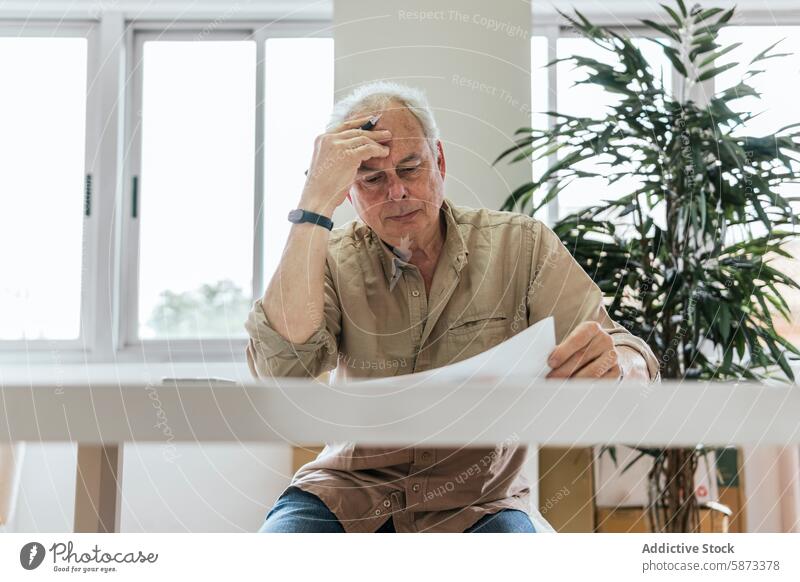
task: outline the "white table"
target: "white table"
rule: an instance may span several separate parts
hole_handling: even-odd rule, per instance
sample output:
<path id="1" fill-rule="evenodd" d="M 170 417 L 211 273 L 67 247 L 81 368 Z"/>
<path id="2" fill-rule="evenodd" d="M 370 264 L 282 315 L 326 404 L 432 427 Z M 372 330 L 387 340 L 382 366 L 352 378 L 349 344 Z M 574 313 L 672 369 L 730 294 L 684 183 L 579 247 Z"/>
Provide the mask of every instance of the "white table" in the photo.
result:
<path id="1" fill-rule="evenodd" d="M 510 440 L 531 445 L 580 446 L 615 443 L 664 446 L 771 444 L 800 443 L 800 387 L 747 384 L 668 382 L 657 385 L 550 381 L 474 378 L 462 382 L 430 380 L 420 383 L 412 377 L 399 377 L 384 385 L 351 385 L 332 387 L 310 380 L 289 379 L 261 382 L 239 377 L 234 385 L 219 383 L 161 385 L 162 376 L 176 376 L 173 365 L 117 365 L 5 367 L 0 372 L 0 441 L 70 442 L 78 444 L 78 468 L 75 509 L 75 531 L 118 531 L 123 443 L 130 442 L 270 442 L 298 443 L 344 441 L 376 445 L 490 445 Z"/>

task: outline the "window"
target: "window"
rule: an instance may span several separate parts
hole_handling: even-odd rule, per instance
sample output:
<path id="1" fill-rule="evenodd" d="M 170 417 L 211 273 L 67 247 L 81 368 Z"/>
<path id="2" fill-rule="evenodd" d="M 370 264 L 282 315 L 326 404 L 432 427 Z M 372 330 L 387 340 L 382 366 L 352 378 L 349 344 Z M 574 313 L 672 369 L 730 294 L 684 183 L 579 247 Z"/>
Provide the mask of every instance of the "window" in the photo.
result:
<path id="1" fill-rule="evenodd" d="M 557 111 L 563 114 L 592 117 L 598 119 L 606 115 L 608 107 L 613 106 L 621 100 L 621 96 L 617 96 L 596 85 L 581 85 L 576 83 L 586 78 L 585 69 L 575 67 L 572 61 L 564 61 L 557 64 Z M 563 217 L 604 199 L 614 199 L 637 189 L 637 180 L 632 177 L 626 177 L 609 186 L 604 179 L 594 178 L 577 180 L 561 192 L 558 197 L 558 218 Z M 601 62 L 608 62 L 611 53 L 599 47 L 587 38 L 558 38 L 557 51 L 559 59 L 577 55 L 593 58 Z M 644 39 L 635 39 L 634 44 L 640 49 L 652 68 L 657 79 L 660 73 L 668 89 L 671 89 L 671 65 L 660 47 L 654 43 Z M 598 161 L 588 161 L 574 166 L 581 170 L 601 173 L 607 168 Z"/>
<path id="2" fill-rule="evenodd" d="M 758 114 L 737 131 L 742 134 L 760 136 L 774 132 L 787 125 L 800 122 L 800 114 L 797 110 L 795 93 L 786 87 L 795 87 L 800 79 L 800 26 L 789 27 L 769 26 L 739 26 L 723 29 L 721 33 L 721 44 L 726 45 L 741 41 L 742 46 L 734 50 L 724 62 L 741 62 L 738 66 L 720 74 L 717 79 L 717 85 L 721 88 L 733 86 L 739 82 L 751 59 L 778 40 L 783 39 L 770 53 L 790 53 L 789 56 L 762 61 L 751 67 L 764 70 L 747 82 L 761 94 L 760 98 L 744 97 L 731 102 L 731 108 L 738 112 L 749 111 Z M 784 184 L 780 192 L 786 197 L 800 197 L 800 184 Z"/>
<path id="3" fill-rule="evenodd" d="M 49 35 L 40 37 L 0 37 L 0 76 L 3 88 L 0 94 L 0 246 L 0 340 L 24 340 L 26 348 L 29 340 L 78 340 L 81 336 L 81 299 L 83 264 L 84 190 L 86 138 L 87 37 L 58 38 Z"/>
<path id="4" fill-rule="evenodd" d="M 244 323 L 252 301 L 256 47 L 254 41 L 240 40 L 164 40 L 164 35 L 141 38 L 141 167 L 137 176 L 132 211 L 139 226 L 139 262 L 138 333 L 140 339 L 163 338 L 245 337 Z"/>
<path id="5" fill-rule="evenodd" d="M 790 53 L 790 56 L 766 60 L 751 67 L 764 70 L 747 82 L 761 94 L 761 98 L 745 97 L 730 102 L 731 108 L 739 112 L 749 111 L 759 114 L 737 131 L 744 135 L 762 136 L 774 132 L 787 125 L 800 122 L 795 93 L 791 88 L 800 86 L 800 26 L 739 26 L 723 29 L 720 42 L 725 45 L 741 41 L 742 46 L 734 50 L 724 62 L 737 62 L 741 64 L 721 74 L 716 80 L 718 89 L 734 86 L 739 82 L 751 59 L 778 40 L 783 39 L 771 53 Z M 793 314 L 793 320 L 788 322 L 779 317 L 775 319 L 776 331 L 788 338 L 796 345 L 800 345 L 800 291 L 785 288 L 784 293 Z M 771 265 L 785 272 L 800 282 L 800 236 L 785 246 L 794 258 L 775 257 Z M 783 184 L 779 191 L 785 197 L 800 197 L 800 184 Z M 800 217 L 800 202 L 795 213 Z M 796 169 L 800 170 L 800 163 Z"/>
<path id="6" fill-rule="evenodd" d="M 243 324 L 255 299 L 275 270 L 289 230 L 286 215 L 298 202 L 316 135 L 323 131 L 333 100 L 333 43 L 331 38 L 273 37 L 236 30 L 141 31 L 136 35 L 134 66 L 136 74 L 133 92 L 137 114 L 131 118 L 133 147 L 130 163 L 129 203 L 130 223 L 125 245 L 127 319 L 138 323 L 125 334 L 127 345 L 170 341 L 169 350 L 179 345 L 174 341 L 247 340 Z"/>

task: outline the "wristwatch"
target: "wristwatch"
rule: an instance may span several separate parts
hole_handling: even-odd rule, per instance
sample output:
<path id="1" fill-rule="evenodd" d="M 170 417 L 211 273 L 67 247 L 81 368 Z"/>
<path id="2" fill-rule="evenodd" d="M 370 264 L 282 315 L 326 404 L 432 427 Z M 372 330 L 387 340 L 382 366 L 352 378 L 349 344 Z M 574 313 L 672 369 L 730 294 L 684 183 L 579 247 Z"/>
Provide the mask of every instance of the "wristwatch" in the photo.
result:
<path id="1" fill-rule="evenodd" d="M 331 230 L 333 227 L 333 223 L 331 219 L 325 216 L 301 209 L 294 209 L 289 212 L 288 217 L 289 221 L 296 224 L 307 223 L 311 223 L 319 225 Z"/>

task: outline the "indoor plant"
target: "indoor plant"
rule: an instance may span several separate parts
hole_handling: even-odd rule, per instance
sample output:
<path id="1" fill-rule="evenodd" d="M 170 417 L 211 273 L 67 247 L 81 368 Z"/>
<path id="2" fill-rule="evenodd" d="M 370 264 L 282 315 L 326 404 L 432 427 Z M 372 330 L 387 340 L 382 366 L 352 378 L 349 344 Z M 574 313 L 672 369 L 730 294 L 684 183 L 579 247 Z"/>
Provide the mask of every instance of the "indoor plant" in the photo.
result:
<path id="1" fill-rule="evenodd" d="M 769 136 L 744 136 L 743 126 L 755 113 L 738 113 L 729 106 L 736 98 L 759 95 L 747 81 L 759 73 L 760 62 L 777 56 L 772 45 L 752 59 L 747 72 L 736 85 L 718 90 L 704 103 L 694 98 L 696 88 L 739 63 L 722 63 L 738 45 L 720 46 L 717 34 L 734 16 L 734 9 L 688 7 L 680 0 L 673 7 L 664 6 L 664 23 L 643 20 L 681 79 L 674 95 L 629 38 L 606 28 L 595 26 L 576 10 L 575 17 L 561 14 L 584 36 L 607 52 L 607 61 L 577 56 L 568 58 L 589 74 L 582 83 L 596 84 L 620 97 L 602 118 L 577 117 L 548 112 L 554 121 L 550 129 L 521 128 L 515 133 L 515 144 L 494 161 L 526 162 L 557 157 L 542 176 L 519 187 L 507 199 L 502 209 L 535 213 L 572 182 L 600 176 L 610 183 L 632 176 L 637 184 L 617 200 L 602 200 L 557 222 L 552 228 L 606 295 L 609 315 L 647 342 L 659 359 L 662 378 L 707 380 L 762 379 L 794 380 L 785 355 L 800 351 L 775 331 L 772 317 L 790 317 L 781 289 L 799 285 L 770 264 L 769 256 L 788 255 L 781 247 L 791 237 L 795 219 L 790 200 L 780 194 L 780 185 L 799 181 L 800 135 L 792 124 Z M 694 494 L 694 472 L 703 446 L 692 449 L 638 448 L 653 460 L 648 483 L 650 523 L 655 531 L 698 531 L 699 514 Z M 585 161 L 602 162 L 603 170 L 583 170 Z"/>

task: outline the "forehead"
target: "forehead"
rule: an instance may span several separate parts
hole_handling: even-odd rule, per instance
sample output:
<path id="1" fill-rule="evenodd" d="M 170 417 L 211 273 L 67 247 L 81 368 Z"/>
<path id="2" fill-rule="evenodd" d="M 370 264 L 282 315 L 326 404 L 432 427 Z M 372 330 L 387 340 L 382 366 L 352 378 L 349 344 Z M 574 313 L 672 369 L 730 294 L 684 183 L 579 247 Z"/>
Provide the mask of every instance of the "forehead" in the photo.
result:
<path id="1" fill-rule="evenodd" d="M 426 157 L 428 150 L 422 126 L 418 119 L 406 108 L 395 101 L 382 108 L 377 108 L 359 112 L 351 116 L 352 118 L 381 113 L 381 117 L 376 125 L 375 129 L 386 129 L 392 132 L 391 139 L 388 143 L 390 150 L 389 156 L 382 158 L 371 158 L 365 161 L 363 165 L 373 168 L 384 167 L 390 167 L 414 153 L 418 154 L 422 160 Z"/>
<path id="2" fill-rule="evenodd" d="M 401 104 L 396 102 L 387 103 L 384 108 L 375 110 L 374 114 L 380 113 L 381 117 L 377 123 L 376 128 L 381 129 L 387 129 L 391 130 L 393 134 L 408 136 L 424 137 L 424 133 L 421 123 L 412 112 Z"/>

